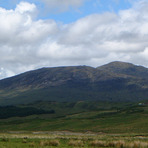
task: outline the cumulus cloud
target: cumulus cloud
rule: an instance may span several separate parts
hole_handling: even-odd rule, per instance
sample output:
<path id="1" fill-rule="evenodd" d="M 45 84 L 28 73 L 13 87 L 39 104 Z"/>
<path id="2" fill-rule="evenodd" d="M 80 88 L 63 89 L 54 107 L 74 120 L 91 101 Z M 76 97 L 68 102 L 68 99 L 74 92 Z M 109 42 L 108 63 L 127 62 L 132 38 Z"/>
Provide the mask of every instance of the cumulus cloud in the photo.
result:
<path id="1" fill-rule="evenodd" d="M 31 69 L 35 68 L 39 63 L 36 54 L 38 47 L 43 42 L 50 36 L 51 37 L 55 35 L 58 29 L 57 24 L 52 20 L 35 20 L 34 16 L 37 11 L 36 5 L 25 2 L 21 2 L 21 3 L 17 5 L 15 10 L 8 10 L 1 8 L 0 9 L 0 21 L 3 23 L 0 23 L 0 64 L 1 69 L 0 72 L 0 78 L 6 77 L 15 74 Z"/>
<path id="2" fill-rule="evenodd" d="M 26 2 L 22 2 L 18 5 L 17 6 L 15 10 L 15 12 L 21 13 L 24 14 L 22 13 L 27 13 L 34 12 L 34 11 L 36 8 L 37 7 L 33 4 L 31 4 Z"/>
<path id="3" fill-rule="evenodd" d="M 36 19 L 37 11 L 37 7 L 33 4 L 25 2 L 22 2 L 16 6 L 16 8 L 11 10 L 7 10 L 3 8 L 0 8 L 0 21 L 3 23 L 0 23 L 0 79 L 6 77 L 14 75 L 29 70 L 43 67 L 47 66 L 49 67 L 53 66 L 72 65 L 83 65 L 98 66 L 115 60 L 119 60 L 147 66 L 148 60 L 148 11 L 147 9 L 148 5 L 148 1 L 142 0 L 133 5 L 133 7 L 127 10 L 123 10 L 118 13 L 108 12 L 100 14 L 93 14 L 80 19 L 70 24 L 59 24 L 53 20 L 48 19 L 46 20 L 40 20 Z M 76 5 L 80 4 L 74 1 L 70 2 Z M 55 1 L 55 3 L 59 1 Z"/>

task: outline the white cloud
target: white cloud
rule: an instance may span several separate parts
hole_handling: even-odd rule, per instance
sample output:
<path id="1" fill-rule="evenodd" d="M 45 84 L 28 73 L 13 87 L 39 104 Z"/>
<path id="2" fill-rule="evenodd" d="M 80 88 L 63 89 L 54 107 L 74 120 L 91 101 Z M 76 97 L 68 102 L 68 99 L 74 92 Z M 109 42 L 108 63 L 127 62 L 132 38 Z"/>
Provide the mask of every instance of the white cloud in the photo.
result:
<path id="1" fill-rule="evenodd" d="M 38 48 L 46 38 L 54 36 L 58 30 L 57 24 L 52 20 L 36 20 L 35 21 L 34 16 L 37 12 L 36 5 L 25 2 L 20 2 L 22 3 L 18 4 L 15 10 L 8 10 L 1 8 L 0 9 L 0 21 L 3 23 L 0 23 L 0 68 L 5 69 L 1 71 L 0 78 L 6 77 L 15 74 L 22 72 L 29 69 L 34 69 L 32 68 L 38 67 L 39 63 L 39 59 L 37 59 L 36 54 Z"/>
<path id="2" fill-rule="evenodd" d="M 20 4 L 16 6 L 15 12 L 23 14 L 26 13 L 30 13 L 35 11 L 36 9 L 36 8 L 35 4 L 31 4 L 27 2 L 20 2 Z"/>
<path id="3" fill-rule="evenodd" d="M 142 1 L 135 3 L 131 9 L 121 11 L 117 14 L 113 13 L 93 14 L 80 19 L 70 24 L 58 24 L 53 20 L 38 20 L 33 16 L 37 15 L 37 9 L 35 5 L 27 2 L 22 2 L 16 6 L 15 10 L 7 10 L 0 7 L 0 21 L 3 23 L 0 23 L 0 78 L 2 78 L 23 72 L 29 70 L 39 68 L 45 66 L 77 65 L 84 65 L 97 66 L 116 60 L 120 60 L 130 62 L 137 64 L 141 64 L 147 66 L 148 60 L 148 12 L 145 6 L 148 6 L 148 1 Z M 71 4 L 80 5 L 71 0 Z M 55 1 L 55 3 L 59 1 Z"/>
<path id="4" fill-rule="evenodd" d="M 147 46 L 144 50 L 144 52 L 143 50 L 140 54 L 140 57 L 141 55 L 143 59 L 144 58 L 147 62 L 148 58 L 148 48 Z"/>

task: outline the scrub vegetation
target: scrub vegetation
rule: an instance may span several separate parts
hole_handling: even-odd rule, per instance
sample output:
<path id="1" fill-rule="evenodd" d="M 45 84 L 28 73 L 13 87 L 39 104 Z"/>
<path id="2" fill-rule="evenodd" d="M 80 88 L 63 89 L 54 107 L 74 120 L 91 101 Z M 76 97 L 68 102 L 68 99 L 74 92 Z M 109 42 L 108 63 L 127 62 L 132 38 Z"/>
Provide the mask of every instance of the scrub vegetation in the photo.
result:
<path id="1" fill-rule="evenodd" d="M 24 105 L 20 105 L 15 107 L 7 107 L 7 112 L 15 113 L 5 119 L 2 117 L 0 120 L 0 132 L 15 131 L 62 131 L 85 132 L 90 131 L 94 132 L 111 133 L 147 133 L 148 129 L 148 117 L 147 119 L 148 111 L 148 106 L 146 102 L 140 103 L 126 103 L 122 102 L 118 103 L 114 102 L 94 102 L 81 101 L 77 102 L 49 102 L 38 102 L 31 104 Z M 37 114 L 37 112 L 34 112 L 34 114 L 27 114 L 24 117 L 24 113 L 20 116 L 21 112 L 24 108 L 33 109 L 33 111 L 42 111 L 41 114 Z M 16 113 L 15 112 L 15 109 L 18 109 Z M 20 108 L 20 113 L 19 111 Z"/>
<path id="2" fill-rule="evenodd" d="M 3 147 L 8 148 L 28 148 L 32 147 L 37 148 L 52 148 L 56 147 L 63 148 L 70 148 L 83 147 L 87 148 L 98 147 L 103 148 L 101 147 L 114 148 L 147 148 L 148 146 L 148 135 L 145 134 L 141 135 L 133 134 L 129 135 L 123 134 L 90 134 L 70 133 L 65 134 L 65 135 L 59 132 L 59 133 L 48 134 L 42 133 L 35 134 L 31 133 L 24 133 L 26 134 L 20 133 L 15 134 L 13 133 L 1 134 L 0 142 L 0 146 L 3 148 Z"/>

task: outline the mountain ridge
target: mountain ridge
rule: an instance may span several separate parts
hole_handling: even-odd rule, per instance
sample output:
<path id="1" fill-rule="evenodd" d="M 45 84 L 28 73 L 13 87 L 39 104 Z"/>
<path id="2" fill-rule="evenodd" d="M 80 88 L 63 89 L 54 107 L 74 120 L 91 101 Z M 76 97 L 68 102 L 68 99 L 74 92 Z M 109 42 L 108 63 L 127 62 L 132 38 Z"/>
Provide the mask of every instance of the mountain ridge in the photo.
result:
<path id="1" fill-rule="evenodd" d="M 136 76 L 148 79 L 148 68 L 142 66 L 131 64 L 133 63 L 129 63 L 118 61 L 114 61 L 116 62 L 112 62 L 108 64 L 106 64 L 102 66 L 97 67 L 98 69 L 108 71 L 119 74 L 124 74 L 134 76 Z M 136 72 L 138 73 L 135 73 Z"/>
<path id="2" fill-rule="evenodd" d="M 67 101 L 98 100 L 126 101 L 136 101 L 140 100 L 147 99 L 148 91 L 148 78 L 147 76 L 148 72 L 148 68 L 143 67 L 134 65 L 130 63 L 116 61 L 105 65 L 94 68 L 89 66 L 67 66 L 48 68 L 43 68 L 23 73 L 6 79 L 0 80 L 0 104 L 18 104 L 31 102 L 40 100 L 57 101 Z"/>

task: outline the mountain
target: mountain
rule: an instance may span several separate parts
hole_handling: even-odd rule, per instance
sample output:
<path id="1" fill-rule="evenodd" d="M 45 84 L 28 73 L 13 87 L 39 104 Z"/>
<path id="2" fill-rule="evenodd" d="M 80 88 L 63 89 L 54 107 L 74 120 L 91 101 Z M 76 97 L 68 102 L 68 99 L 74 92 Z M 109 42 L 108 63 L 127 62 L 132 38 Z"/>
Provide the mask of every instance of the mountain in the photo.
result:
<path id="1" fill-rule="evenodd" d="M 98 67 L 97 69 L 102 70 L 108 72 L 110 72 L 118 74 L 122 74 L 127 76 L 140 77 L 138 78 L 148 79 L 148 69 L 142 66 L 137 66 L 130 63 L 121 62 L 115 61 L 117 62 L 112 62 L 108 64 Z"/>
<path id="2" fill-rule="evenodd" d="M 95 68 L 87 66 L 74 66 L 64 67 L 44 68 L 23 73 L 19 75 L 1 80 L 0 81 L 0 105 L 13 105 L 18 104 L 29 103 L 37 101 L 56 101 L 63 102 L 86 101 L 84 100 L 91 101 L 137 101 L 147 99 L 148 93 L 148 69 L 144 67 L 122 62 L 111 62 L 111 63 Z"/>

